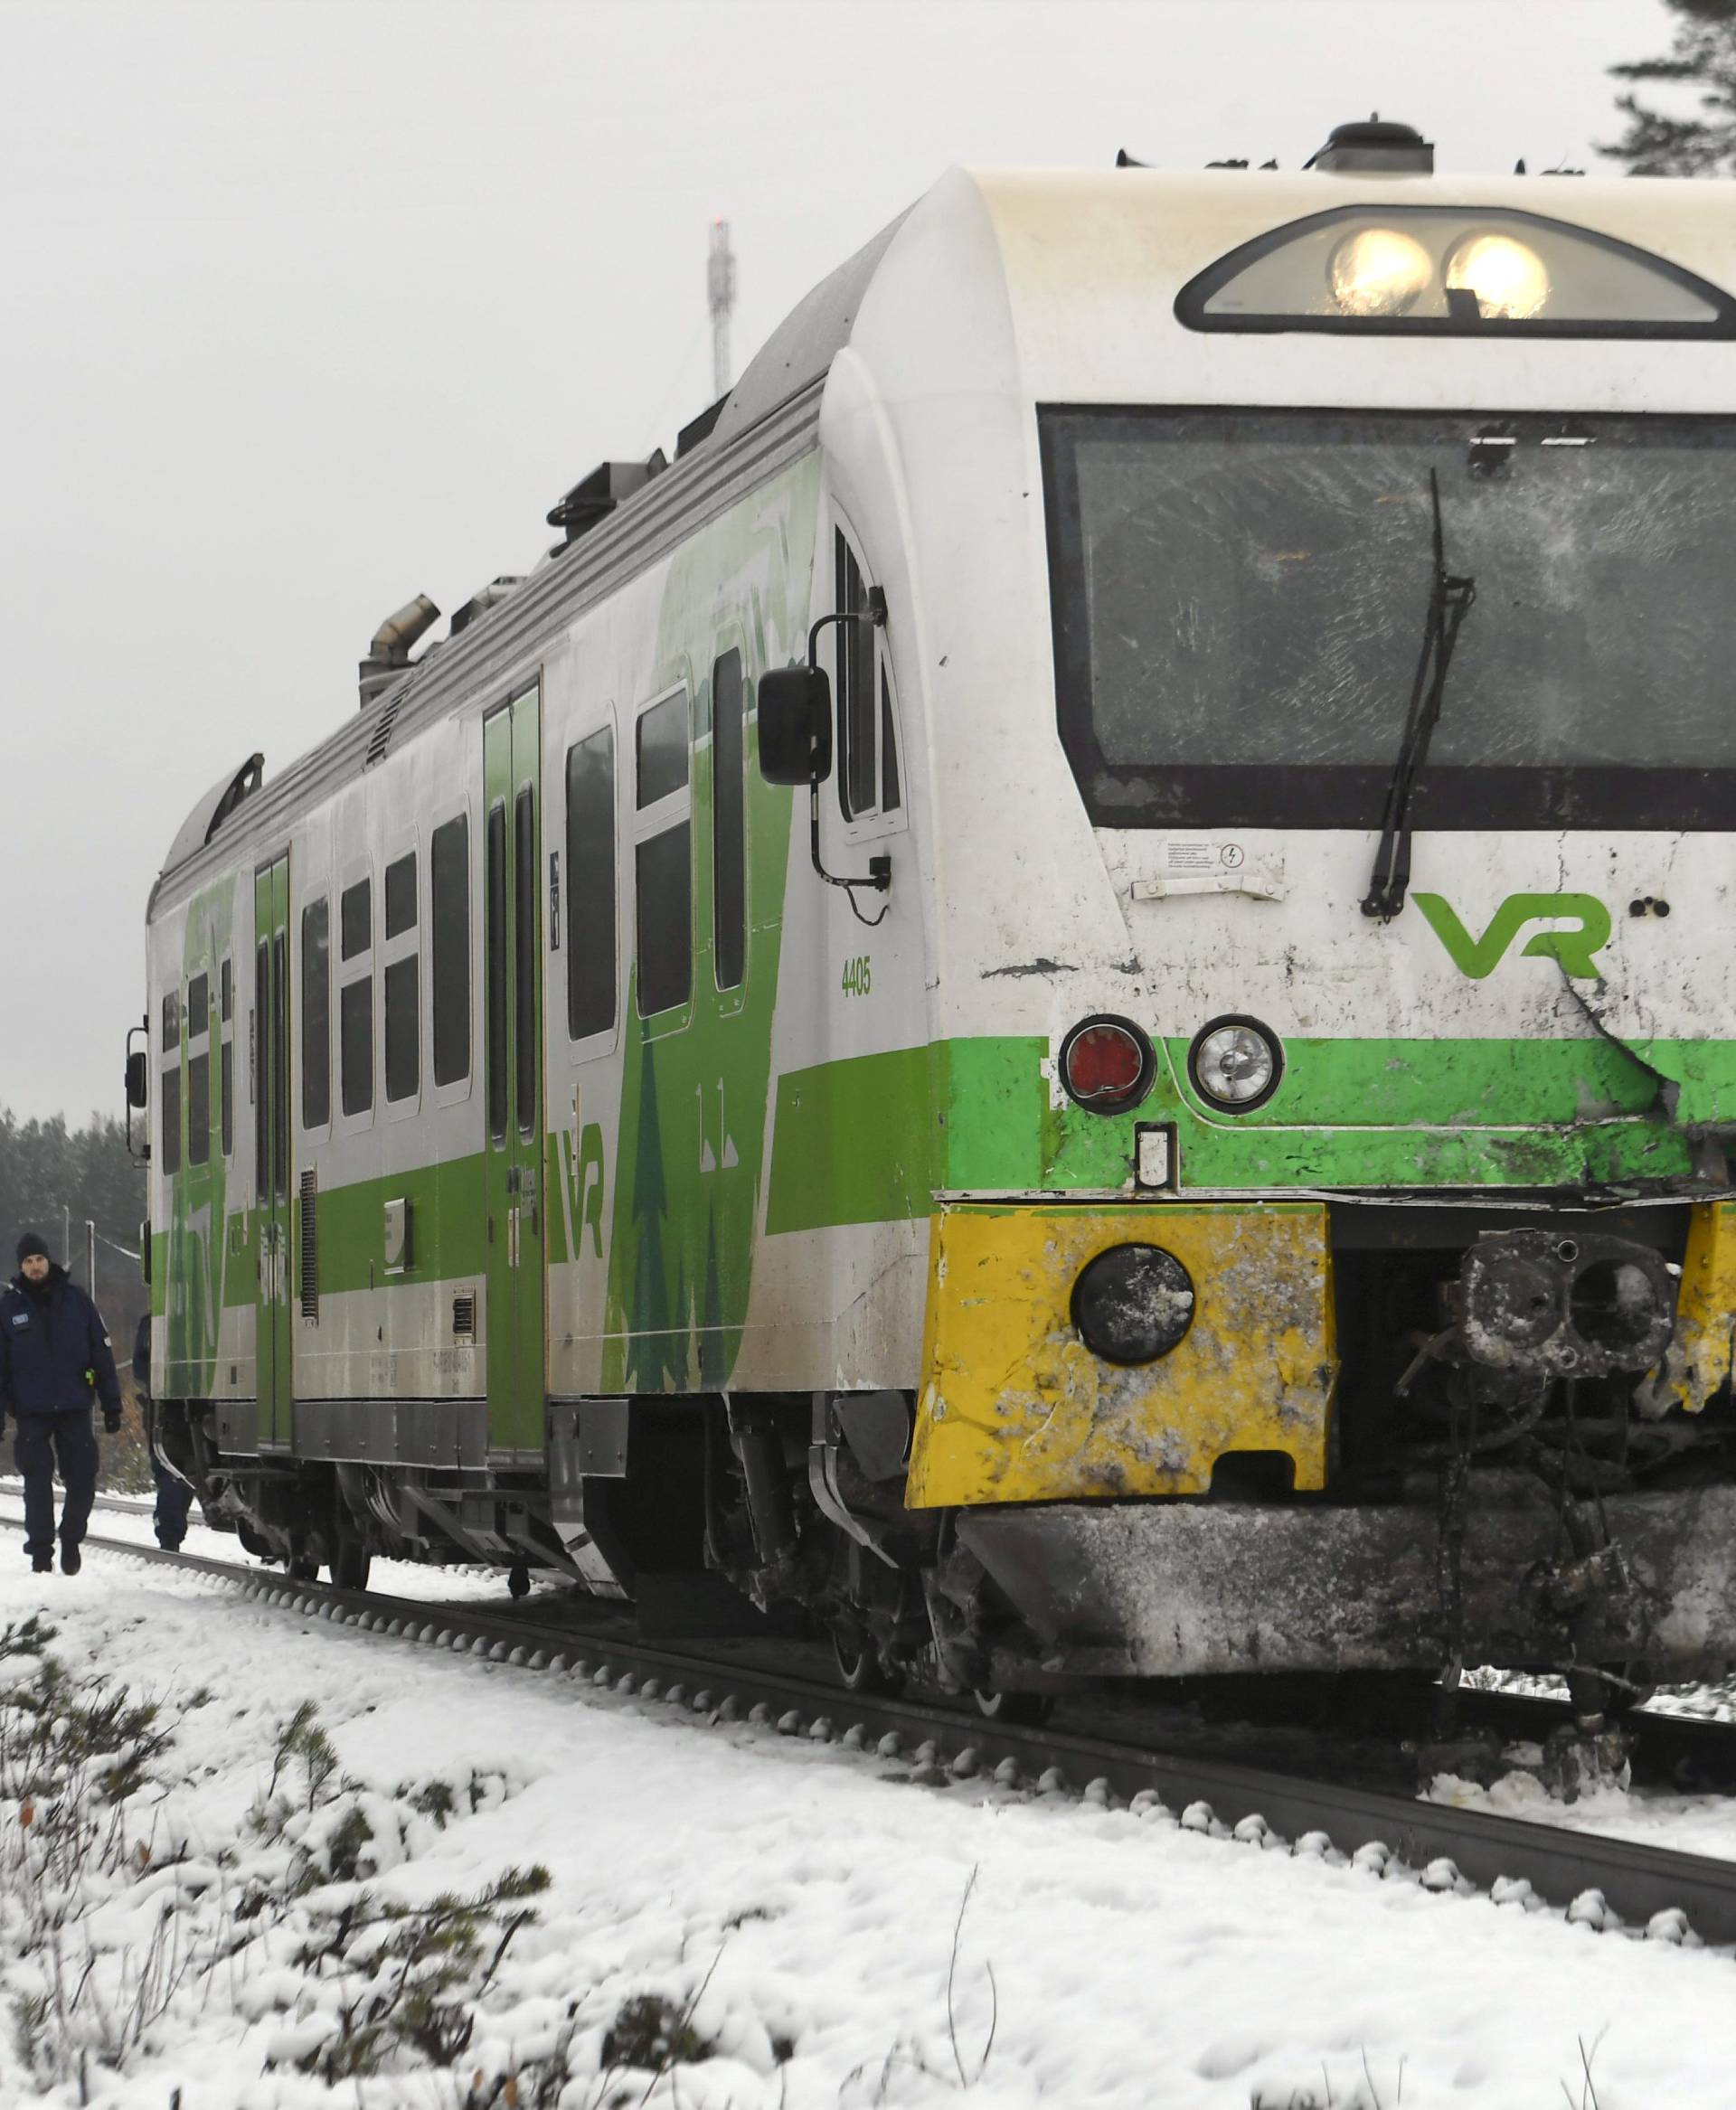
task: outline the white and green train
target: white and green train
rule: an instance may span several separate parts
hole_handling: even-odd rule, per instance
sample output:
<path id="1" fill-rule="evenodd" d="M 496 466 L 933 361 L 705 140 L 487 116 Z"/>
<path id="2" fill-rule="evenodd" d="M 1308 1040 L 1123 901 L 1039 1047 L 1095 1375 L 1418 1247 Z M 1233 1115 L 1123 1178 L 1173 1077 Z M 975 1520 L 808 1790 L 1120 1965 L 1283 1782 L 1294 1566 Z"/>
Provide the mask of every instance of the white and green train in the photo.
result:
<path id="1" fill-rule="evenodd" d="M 670 1629 L 784 1605 L 832 1631 L 852 1678 L 935 1664 L 951 1685 L 1012 1693 L 1083 1675 L 1496 1663 L 1684 1665 L 1736 1656 L 1736 223 L 1712 184 L 1437 176 L 1413 133 L 1344 127 L 1309 171 L 952 173 L 804 301 L 668 464 L 606 465 L 550 514 L 568 537 L 524 579 L 497 581 L 416 657 L 430 603 L 383 626 L 351 723 L 281 775 L 228 774 L 183 826 L 150 900 L 147 1026 L 128 1081 L 150 1116 L 154 1384 L 163 1453 L 253 1550 L 360 1580 L 370 1553 L 563 1570 Z"/>

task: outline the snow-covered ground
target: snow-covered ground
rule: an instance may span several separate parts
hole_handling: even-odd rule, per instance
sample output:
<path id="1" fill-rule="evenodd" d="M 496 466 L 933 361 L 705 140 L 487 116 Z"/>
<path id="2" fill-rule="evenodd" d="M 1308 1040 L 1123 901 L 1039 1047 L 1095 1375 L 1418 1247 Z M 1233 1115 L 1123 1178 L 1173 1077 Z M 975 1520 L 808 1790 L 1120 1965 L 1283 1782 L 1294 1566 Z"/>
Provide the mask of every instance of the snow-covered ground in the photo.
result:
<path id="1" fill-rule="evenodd" d="M 42 1682 L 29 1655 L 0 1661 L 0 2007 L 13 2021 L 0 2047 L 0 2101 L 242 2110 L 275 2105 L 687 2105 L 691 2110 L 1042 2103 L 1221 2110 L 1541 2109 L 1561 2101 L 1602 2110 L 1728 2110 L 1736 2095 L 1736 1965 L 1728 1956 L 1592 1934 L 1559 1919 L 1206 1838 L 1164 1822 L 968 1785 L 923 1789 L 873 1757 L 724 1725 L 537 1672 L 331 1626 L 198 1578 L 94 1552 L 79 1578 L 32 1576 L 0 1536 L 0 1627 L 42 1612 L 71 1686 Z M 65 1815 L 18 1778 L 17 1708 L 3 1704 L 8 1683 L 67 1710 L 95 1675 L 156 1700 L 174 1738 L 111 1816 L 93 1789 L 96 1833 L 81 1864 L 64 1853 Z M 644 1996 L 661 1998 L 664 2037 L 648 2055 L 631 2046 Z M 549 1880 L 522 1902 L 490 1887 L 534 1864 Z"/>

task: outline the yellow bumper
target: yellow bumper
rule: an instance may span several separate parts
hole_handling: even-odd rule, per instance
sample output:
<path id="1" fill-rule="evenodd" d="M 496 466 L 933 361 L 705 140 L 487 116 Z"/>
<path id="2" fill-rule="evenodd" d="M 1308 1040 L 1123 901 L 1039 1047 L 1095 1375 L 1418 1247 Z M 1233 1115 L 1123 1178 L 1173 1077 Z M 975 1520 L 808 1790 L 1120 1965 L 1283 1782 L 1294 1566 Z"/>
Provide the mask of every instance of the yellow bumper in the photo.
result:
<path id="1" fill-rule="evenodd" d="M 1675 1336 L 1660 1374 L 1659 1398 L 1694 1413 L 1701 1411 L 1731 1371 L 1733 1344 L 1736 1341 L 1736 1203 L 1699 1204 L 1693 1210 L 1679 1290 Z"/>
<path id="2" fill-rule="evenodd" d="M 1316 1204 L 1155 1204 L 1135 1209 L 1001 1204 L 946 1207 L 933 1219 L 923 1373 L 906 1501 L 913 1507 L 1206 1493 L 1215 1462 L 1228 1452 L 1284 1453 L 1293 1461 L 1296 1489 L 1313 1492 L 1326 1486 L 1332 1398 L 1337 1371 L 1326 1208 Z M 1174 1352 L 1151 1365 L 1123 1369 L 1099 1361 L 1080 1342 L 1071 1320 L 1071 1296 L 1079 1273 L 1095 1255 L 1124 1242 L 1162 1245 L 1187 1267 L 1197 1298 L 1192 1328 Z"/>

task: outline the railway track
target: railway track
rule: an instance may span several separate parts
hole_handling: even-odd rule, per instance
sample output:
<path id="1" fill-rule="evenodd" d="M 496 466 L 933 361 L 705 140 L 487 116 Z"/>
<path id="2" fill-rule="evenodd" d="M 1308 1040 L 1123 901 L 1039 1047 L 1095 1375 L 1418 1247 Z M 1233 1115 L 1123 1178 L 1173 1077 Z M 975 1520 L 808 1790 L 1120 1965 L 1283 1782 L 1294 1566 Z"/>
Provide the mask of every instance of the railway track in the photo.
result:
<path id="1" fill-rule="evenodd" d="M 1400 1793 L 1272 1769 L 1137 1738 L 1090 1734 L 1052 1724 L 1032 1729 L 987 1720 L 920 1698 L 851 1695 L 820 1672 L 774 1667 L 751 1649 L 713 1657 L 635 1638 L 620 1618 L 600 1626 L 528 1610 L 398 1598 L 290 1578 L 275 1571 L 93 1535 L 89 1549 L 212 1577 L 252 1597 L 376 1633 L 560 1673 L 712 1719 L 744 1720 L 780 1732 L 873 1751 L 910 1780 L 937 1787 L 984 1778 L 1100 1804 L 1122 1800 L 1144 1815 L 1269 1851 L 1344 1859 L 1382 1879 L 1414 1879 L 1431 1891 L 1486 1891 L 1499 1903 L 1561 1909 L 1570 1919 L 1667 1941 L 1736 1945 L 1736 1863 L 1416 1799 Z"/>

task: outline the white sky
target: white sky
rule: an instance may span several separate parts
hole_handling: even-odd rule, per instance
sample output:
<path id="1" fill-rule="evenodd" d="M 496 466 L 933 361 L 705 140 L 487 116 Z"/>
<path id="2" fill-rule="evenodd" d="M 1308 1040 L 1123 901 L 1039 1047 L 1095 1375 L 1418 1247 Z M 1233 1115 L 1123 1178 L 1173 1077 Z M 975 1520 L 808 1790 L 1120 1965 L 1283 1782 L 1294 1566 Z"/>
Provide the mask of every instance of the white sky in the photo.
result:
<path id="1" fill-rule="evenodd" d="M 25 1116 L 119 1109 L 122 1038 L 142 1009 L 144 901 L 176 827 L 202 791 L 259 748 L 271 776 L 355 710 L 355 665 L 381 618 L 421 589 L 448 613 L 496 572 L 524 570 L 552 540 L 547 508 L 596 462 L 666 446 L 711 393 L 703 265 L 711 216 L 729 216 L 739 261 L 736 370 L 803 292 L 952 164 L 1105 165 L 1118 150 L 1183 166 L 1232 153 L 1296 165 L 1335 123 L 1376 109 L 1424 128 L 1448 170 L 1583 163 L 1618 128 L 1607 65 L 1667 48 L 1662 0 L 576 0 L 0 1 L 0 1104 Z"/>

